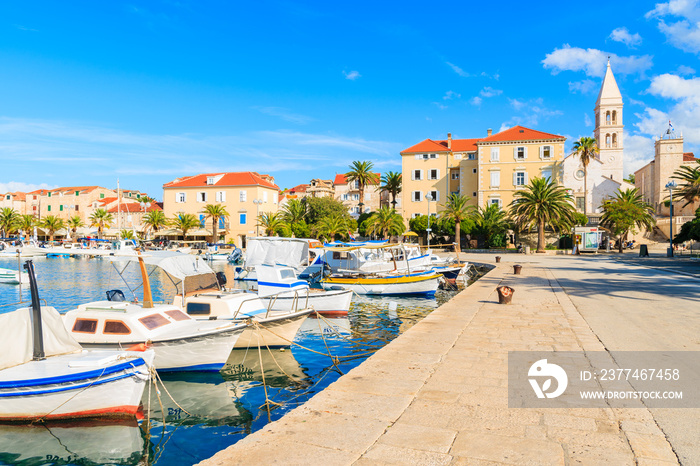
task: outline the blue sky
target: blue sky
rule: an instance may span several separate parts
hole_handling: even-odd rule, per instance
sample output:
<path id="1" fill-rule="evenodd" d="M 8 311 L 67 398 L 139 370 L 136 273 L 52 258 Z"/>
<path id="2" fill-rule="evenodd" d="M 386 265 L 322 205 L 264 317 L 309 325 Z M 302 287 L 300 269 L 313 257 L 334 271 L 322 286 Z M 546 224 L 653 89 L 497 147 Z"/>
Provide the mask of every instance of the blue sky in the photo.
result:
<path id="1" fill-rule="evenodd" d="M 0 2 L 0 192 L 48 186 L 99 185 L 140 189 L 161 200 L 162 184 L 180 176 L 208 172 L 252 170 L 272 174 L 282 188 L 345 172 L 353 160 L 371 160 L 379 172 L 401 170 L 400 151 L 426 138 L 444 139 L 449 131 L 457 138 L 477 137 L 518 124 L 568 137 L 567 150 L 576 138 L 592 134 L 593 109 L 608 55 L 624 98 L 626 174 L 653 158 L 653 138 L 663 132 L 669 119 L 685 138 L 686 151 L 700 152 L 700 6 L 697 1 L 537 2 L 304 2 L 286 1 L 244 2 L 165 0 L 120 2 L 66 1 Z"/>

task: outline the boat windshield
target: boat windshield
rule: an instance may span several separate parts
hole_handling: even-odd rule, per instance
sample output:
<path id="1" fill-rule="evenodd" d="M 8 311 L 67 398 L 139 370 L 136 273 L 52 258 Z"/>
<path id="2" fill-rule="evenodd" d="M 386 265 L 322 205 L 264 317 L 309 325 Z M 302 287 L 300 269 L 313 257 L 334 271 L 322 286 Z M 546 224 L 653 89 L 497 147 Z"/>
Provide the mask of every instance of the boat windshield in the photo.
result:
<path id="1" fill-rule="evenodd" d="M 160 314 L 154 314 L 144 317 L 138 319 L 147 329 L 152 330 L 160 327 L 170 323 L 170 321 L 166 318 Z"/>

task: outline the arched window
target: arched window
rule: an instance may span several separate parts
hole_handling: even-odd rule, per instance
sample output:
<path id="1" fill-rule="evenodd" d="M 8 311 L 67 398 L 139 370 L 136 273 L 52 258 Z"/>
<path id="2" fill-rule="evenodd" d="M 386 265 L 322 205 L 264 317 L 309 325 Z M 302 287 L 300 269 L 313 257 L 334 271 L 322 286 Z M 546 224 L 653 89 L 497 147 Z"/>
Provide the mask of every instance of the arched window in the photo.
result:
<path id="1" fill-rule="evenodd" d="M 613 110 L 612 115 L 612 124 L 617 124 L 617 114 L 615 110 Z"/>
<path id="2" fill-rule="evenodd" d="M 611 115 L 610 111 L 607 111 L 606 114 L 606 124 L 609 125 L 611 124 Z"/>
<path id="3" fill-rule="evenodd" d="M 606 134 L 605 138 L 605 142 L 606 148 L 610 148 L 611 146 L 611 136 L 610 134 Z"/>
<path id="4" fill-rule="evenodd" d="M 615 148 L 617 147 L 617 137 L 616 133 L 613 133 L 612 136 L 612 147 Z"/>

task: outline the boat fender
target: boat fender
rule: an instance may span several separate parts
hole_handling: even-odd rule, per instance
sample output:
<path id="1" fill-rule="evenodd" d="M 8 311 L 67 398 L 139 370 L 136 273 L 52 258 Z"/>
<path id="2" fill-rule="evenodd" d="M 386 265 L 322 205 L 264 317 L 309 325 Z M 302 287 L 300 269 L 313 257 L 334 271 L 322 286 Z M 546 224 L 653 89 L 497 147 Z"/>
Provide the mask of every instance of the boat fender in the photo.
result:
<path id="1" fill-rule="evenodd" d="M 127 347 L 127 351 L 134 351 L 143 352 L 147 350 L 149 346 L 145 343 L 139 343 L 133 345 L 128 348 Z"/>

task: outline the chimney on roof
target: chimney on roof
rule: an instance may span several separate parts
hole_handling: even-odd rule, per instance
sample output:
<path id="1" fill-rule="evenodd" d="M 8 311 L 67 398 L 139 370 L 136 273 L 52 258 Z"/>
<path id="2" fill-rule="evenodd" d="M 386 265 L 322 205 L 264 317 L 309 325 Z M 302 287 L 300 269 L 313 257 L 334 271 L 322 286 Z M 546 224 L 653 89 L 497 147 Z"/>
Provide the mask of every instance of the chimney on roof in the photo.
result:
<path id="1" fill-rule="evenodd" d="M 450 149 L 451 149 L 452 139 L 451 133 L 448 132 L 447 135 L 447 148 Z"/>
<path id="2" fill-rule="evenodd" d="M 493 129 L 489 128 L 487 130 L 487 137 L 491 136 L 492 134 L 492 130 Z"/>

